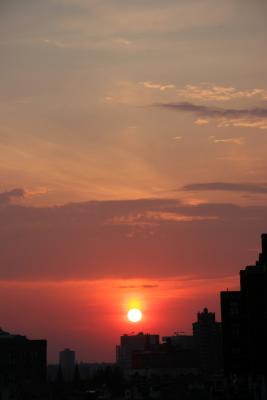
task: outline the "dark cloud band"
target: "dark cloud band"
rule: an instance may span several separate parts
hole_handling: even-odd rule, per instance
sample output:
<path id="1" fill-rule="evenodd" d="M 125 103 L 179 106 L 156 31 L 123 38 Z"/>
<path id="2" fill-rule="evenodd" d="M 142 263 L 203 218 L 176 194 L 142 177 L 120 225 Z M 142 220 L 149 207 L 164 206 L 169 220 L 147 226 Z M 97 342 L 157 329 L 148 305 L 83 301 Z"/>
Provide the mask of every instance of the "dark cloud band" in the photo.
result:
<path id="1" fill-rule="evenodd" d="M 204 117 L 219 118 L 248 118 L 267 119 L 267 108 L 252 108 L 242 109 L 218 108 L 199 105 L 187 102 L 177 102 L 175 103 L 157 103 L 153 106 L 176 111 L 192 113 L 198 116 Z"/>
<path id="2" fill-rule="evenodd" d="M 114 201 L 98 201 L 83 203 L 76 203 L 55 207 L 25 207 L 7 203 L 12 195 L 22 196 L 24 192 L 15 190 L 1 195 L 4 206 L 0 207 L 0 280 L 74 280 L 118 277 L 133 278 L 149 277 L 160 278 L 193 274 L 209 275 L 230 274 L 243 262 L 247 262 L 247 255 L 243 249 L 257 244 L 259 233 L 266 231 L 267 206 L 252 206 L 242 207 L 237 205 L 212 203 L 193 205 L 185 204 L 173 199 L 158 199 Z M 259 192 L 259 188 L 249 186 L 245 188 Z M 196 186 L 188 185 L 185 190 L 196 189 Z M 117 224 L 117 220 L 126 222 Z M 228 185 L 223 188 L 234 188 Z"/>
<path id="3" fill-rule="evenodd" d="M 182 190 L 187 191 L 228 191 L 238 192 L 261 193 L 267 193 L 267 183 L 242 183 L 220 182 L 209 182 L 207 183 L 196 183 L 190 184 L 183 186 Z"/>
<path id="4" fill-rule="evenodd" d="M 24 197 L 25 192 L 23 189 L 19 188 L 16 188 L 10 191 L 0 193 L 0 206 L 6 205 L 10 203 L 10 201 L 14 198 L 20 198 Z"/>

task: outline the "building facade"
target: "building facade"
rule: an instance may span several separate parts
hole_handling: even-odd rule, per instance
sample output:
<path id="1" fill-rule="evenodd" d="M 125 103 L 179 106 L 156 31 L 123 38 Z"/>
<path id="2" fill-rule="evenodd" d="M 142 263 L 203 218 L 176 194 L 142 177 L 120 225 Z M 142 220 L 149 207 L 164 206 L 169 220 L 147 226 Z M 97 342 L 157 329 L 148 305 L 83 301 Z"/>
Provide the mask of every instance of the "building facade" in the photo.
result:
<path id="1" fill-rule="evenodd" d="M 65 349 L 59 353 L 59 365 L 61 369 L 64 380 L 69 381 L 73 380 L 74 375 L 75 367 L 75 351 L 72 350 L 68 348 Z"/>
<path id="2" fill-rule="evenodd" d="M 226 291 L 221 293 L 221 310 L 222 326 L 223 348 L 223 364 L 224 370 L 227 375 L 238 375 L 242 373 L 245 368 L 246 360 L 245 355 L 243 351 L 243 346 L 241 334 L 241 295 L 240 291 Z"/>
<path id="3" fill-rule="evenodd" d="M 209 312 L 207 308 L 204 308 L 203 312 L 199 312 L 197 315 L 197 321 L 193 323 L 193 334 L 195 345 L 199 355 L 200 370 L 204 373 L 214 373 L 219 372 L 222 368 L 222 344 L 221 323 L 216 321 L 215 313 Z"/>
<path id="4" fill-rule="evenodd" d="M 0 329 L 0 385 L 5 386 L 13 383 L 16 384 L 25 382 L 36 383 L 43 383 L 46 379 L 47 357 L 47 344 L 46 340 L 31 340 L 24 336 L 18 335 L 13 335 Z"/>
<path id="5" fill-rule="evenodd" d="M 159 335 L 147 334 L 141 332 L 135 335 L 128 335 L 126 334 L 120 337 L 120 344 L 116 348 L 116 361 L 119 366 L 123 369 L 131 369 L 133 366 L 133 356 L 134 352 L 141 351 L 149 351 L 155 349 L 159 344 Z"/>
<path id="6" fill-rule="evenodd" d="M 267 395 L 266 391 L 267 363 L 267 260 L 267 234 L 262 234 L 262 250 L 255 265 L 251 265 L 240 271 L 240 291 L 236 292 L 227 291 L 221 293 L 222 330 L 223 332 L 223 353 L 225 374 L 229 377 L 238 376 L 247 378 L 250 386 L 261 393 L 258 398 L 265 399 Z"/>
<path id="7" fill-rule="evenodd" d="M 176 334 L 172 336 L 164 336 L 162 339 L 163 343 L 170 344 L 173 348 L 178 349 L 182 349 L 186 350 L 193 349 L 195 348 L 195 344 L 194 337 L 191 335 L 182 334 L 178 333 L 174 333 Z"/>

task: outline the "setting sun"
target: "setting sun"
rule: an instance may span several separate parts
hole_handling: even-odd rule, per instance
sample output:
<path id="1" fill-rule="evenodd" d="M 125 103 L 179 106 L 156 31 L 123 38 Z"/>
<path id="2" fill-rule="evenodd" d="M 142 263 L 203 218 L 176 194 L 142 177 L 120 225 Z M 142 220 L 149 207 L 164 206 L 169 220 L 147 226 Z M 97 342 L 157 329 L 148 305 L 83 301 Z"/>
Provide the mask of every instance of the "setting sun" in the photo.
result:
<path id="1" fill-rule="evenodd" d="M 135 308 L 131 308 L 133 309 L 129 310 L 127 315 L 129 320 L 130 321 L 135 323 L 140 321 L 142 318 L 142 313 L 139 309 Z"/>

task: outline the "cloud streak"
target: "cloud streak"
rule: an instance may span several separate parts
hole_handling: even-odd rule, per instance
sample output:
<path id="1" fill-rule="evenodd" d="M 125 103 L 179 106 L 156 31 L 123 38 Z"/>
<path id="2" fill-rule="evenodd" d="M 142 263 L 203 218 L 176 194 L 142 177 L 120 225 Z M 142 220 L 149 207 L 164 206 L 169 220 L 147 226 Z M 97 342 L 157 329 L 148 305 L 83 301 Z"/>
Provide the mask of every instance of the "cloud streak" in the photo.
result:
<path id="1" fill-rule="evenodd" d="M 145 284 L 141 285 L 122 285 L 117 288 L 121 289 L 152 289 L 157 288 L 160 286 L 157 284 Z"/>
<path id="2" fill-rule="evenodd" d="M 56 207 L 25 207 L 12 204 L 0 208 L 0 265 L 6 266 L 0 270 L 0 280 L 59 280 L 92 279 L 114 277 L 155 277 L 178 276 L 186 274 L 206 275 L 232 273 L 241 262 L 247 262 L 244 251 L 247 242 L 247 248 L 257 244 L 259 233 L 266 229 L 267 206 L 240 207 L 232 204 L 219 204 L 211 203 L 188 205 L 174 199 L 159 199 L 112 201 L 95 201 L 84 203 L 74 203 Z M 218 184 L 205 186 L 188 185 L 184 187 L 184 191 L 202 190 L 245 190 L 256 193 L 267 193 L 267 185 L 259 187 L 252 185 L 234 186 L 226 183 Z M 229 252 L 225 255 L 225 248 L 230 248 Z M 247 229 L 248 223 L 250 228 L 248 236 Z M 212 269 L 216 263 L 216 272 Z M 192 252 L 192 245 L 196 251 Z"/>
<path id="3" fill-rule="evenodd" d="M 244 144 L 244 138 L 240 137 L 222 138 L 217 138 L 214 136 L 210 136 L 209 139 L 211 143 L 218 144 L 229 144 L 240 145 Z"/>
<path id="4" fill-rule="evenodd" d="M 177 89 L 177 94 L 180 96 L 196 100 L 221 101 L 227 101 L 235 99 L 249 99 L 254 97 L 259 96 L 266 100 L 267 97 L 267 92 L 262 89 L 256 88 L 249 90 L 240 90 L 233 87 L 224 86 L 220 85 L 209 84 L 193 85 L 190 84 L 181 89 Z"/>
<path id="5" fill-rule="evenodd" d="M 150 81 L 140 83 L 145 87 L 143 88 L 153 89 L 157 89 L 161 91 L 165 91 L 169 89 L 174 89 L 175 87 L 175 85 L 171 84 L 167 84 L 157 83 Z"/>
<path id="6" fill-rule="evenodd" d="M 219 191 L 242 192 L 255 193 L 262 194 L 266 194 L 267 192 L 267 183 L 260 183 L 256 184 L 252 183 L 242 183 L 220 182 L 210 182 L 208 183 L 195 183 L 186 185 L 181 188 L 185 191 Z"/>
<path id="7" fill-rule="evenodd" d="M 259 88 L 255 88 L 248 90 L 241 90 L 234 87 L 215 84 L 205 83 L 198 85 L 189 84 L 184 86 L 182 89 L 173 84 L 163 84 L 151 81 L 141 82 L 145 89 L 159 89 L 160 91 L 164 91 L 167 89 L 175 89 L 177 95 L 181 98 L 197 100 L 206 101 L 228 101 L 238 99 L 249 99 L 259 97 L 266 101 L 267 98 L 267 91 L 263 89 Z"/>
<path id="8" fill-rule="evenodd" d="M 19 199 L 24 197 L 25 193 L 24 189 L 19 188 L 15 188 L 10 191 L 0 193 L 0 206 L 4 206 L 9 204 L 15 199 Z"/>
<path id="9" fill-rule="evenodd" d="M 194 104 L 189 102 L 176 102 L 172 103 L 159 103 L 154 105 L 161 108 L 177 111 L 186 112 L 195 114 L 202 117 L 221 118 L 241 118 L 245 117 L 249 118 L 267 118 L 267 108 L 260 108 L 260 107 L 240 109 L 222 108 L 211 107 L 207 106 Z"/>
<path id="10" fill-rule="evenodd" d="M 211 107 L 203 105 L 198 105 L 193 103 L 187 102 L 172 102 L 168 103 L 158 103 L 154 104 L 155 107 L 159 107 L 163 109 L 171 110 L 179 112 L 190 113 L 204 119 L 209 118 L 217 119 L 218 123 L 218 126 L 248 127 L 252 127 L 262 129 L 267 129 L 267 108 L 262 107 L 246 108 L 241 109 L 227 108 Z"/>

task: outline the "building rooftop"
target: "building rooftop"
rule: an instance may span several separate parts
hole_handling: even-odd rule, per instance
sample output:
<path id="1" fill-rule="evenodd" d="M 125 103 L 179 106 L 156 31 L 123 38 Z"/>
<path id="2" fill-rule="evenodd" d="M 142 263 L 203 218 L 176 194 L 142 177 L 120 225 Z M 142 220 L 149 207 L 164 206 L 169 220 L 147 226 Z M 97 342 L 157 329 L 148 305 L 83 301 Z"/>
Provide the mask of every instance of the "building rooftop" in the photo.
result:
<path id="1" fill-rule="evenodd" d="M 21 339 L 25 340 L 27 339 L 26 336 L 18 335 L 13 335 L 6 331 L 4 331 L 1 327 L 0 329 L 0 340 L 3 339 Z"/>

